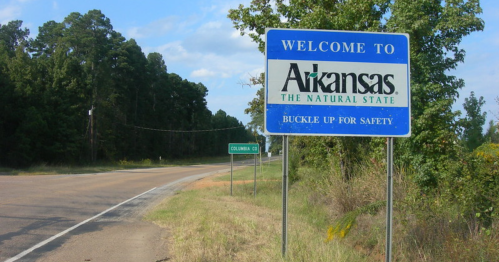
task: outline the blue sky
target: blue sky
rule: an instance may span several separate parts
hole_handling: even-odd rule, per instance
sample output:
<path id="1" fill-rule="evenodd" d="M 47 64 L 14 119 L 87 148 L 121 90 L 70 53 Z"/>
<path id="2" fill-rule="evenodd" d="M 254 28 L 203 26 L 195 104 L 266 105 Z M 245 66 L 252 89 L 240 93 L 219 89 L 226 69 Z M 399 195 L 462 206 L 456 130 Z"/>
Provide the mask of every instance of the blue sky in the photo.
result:
<path id="1" fill-rule="evenodd" d="M 51 20 L 60 22 L 72 12 L 85 13 L 92 9 L 99 9 L 109 18 L 115 30 L 123 34 L 127 39 L 134 38 L 146 55 L 151 52 L 158 52 L 162 54 L 169 72 L 178 74 L 183 78 L 193 82 L 202 82 L 209 90 L 207 100 L 209 109 L 214 113 L 220 109 L 246 124 L 251 118 L 243 113 L 248 104 L 254 97 L 258 88 L 244 85 L 251 76 L 255 76 L 264 71 L 264 57 L 257 49 L 257 45 L 251 42 L 248 36 L 241 37 L 227 17 L 228 10 L 236 7 L 241 3 L 247 5 L 250 0 L 187 0 L 181 1 L 131 0 L 0 0 L 0 24 L 15 20 L 23 20 L 23 26 L 29 28 L 33 39 L 38 34 L 38 27 Z M 485 22 L 485 31 L 476 32 L 464 39 L 461 45 L 466 51 L 465 63 L 449 73 L 465 80 L 466 85 L 453 109 L 461 111 L 464 100 L 473 90 L 477 97 L 483 96 L 487 102 L 482 109 L 488 113 L 488 120 L 497 120 L 499 116 L 499 105 L 494 99 L 499 96 L 499 20 L 499 0 L 485 0 L 480 2 L 484 12 L 481 17 Z"/>

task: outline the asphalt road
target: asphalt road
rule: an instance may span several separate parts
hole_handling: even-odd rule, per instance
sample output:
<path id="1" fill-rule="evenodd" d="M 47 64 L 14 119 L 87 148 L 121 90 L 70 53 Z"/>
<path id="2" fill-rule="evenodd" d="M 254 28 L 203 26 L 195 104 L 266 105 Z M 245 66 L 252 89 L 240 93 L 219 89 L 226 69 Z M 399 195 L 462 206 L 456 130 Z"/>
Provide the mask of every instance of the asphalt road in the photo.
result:
<path id="1" fill-rule="evenodd" d="M 139 220 L 145 212 L 165 197 L 173 194 L 191 182 L 212 174 L 230 171 L 230 163 L 203 165 L 148 169 L 137 169 L 95 174 L 31 176 L 0 176 L 0 261 L 51 261 L 41 259 L 62 246 L 71 246 L 69 242 L 84 234 L 87 242 L 93 242 L 94 247 L 90 246 L 87 252 L 91 252 L 92 248 L 99 247 L 98 232 L 109 232 L 116 230 L 130 229 L 128 222 L 134 222 L 134 227 L 143 228 L 141 232 L 151 230 Z M 119 247 L 119 239 L 105 241 L 112 252 L 120 253 L 119 249 L 128 247 Z M 167 233 L 156 230 L 156 235 L 146 236 L 152 238 L 162 238 Z M 166 258 L 164 253 L 157 253 L 154 261 L 161 261 Z M 88 258 L 79 257 L 80 261 L 99 261 L 90 257 Z M 238 162 L 235 167 L 253 163 L 253 159 L 244 163 Z M 114 261 L 132 261 L 136 259 L 117 259 Z M 140 238 L 145 236 L 127 234 L 131 237 Z M 129 243 L 139 240 L 131 239 Z M 78 254 L 76 250 L 70 253 Z"/>

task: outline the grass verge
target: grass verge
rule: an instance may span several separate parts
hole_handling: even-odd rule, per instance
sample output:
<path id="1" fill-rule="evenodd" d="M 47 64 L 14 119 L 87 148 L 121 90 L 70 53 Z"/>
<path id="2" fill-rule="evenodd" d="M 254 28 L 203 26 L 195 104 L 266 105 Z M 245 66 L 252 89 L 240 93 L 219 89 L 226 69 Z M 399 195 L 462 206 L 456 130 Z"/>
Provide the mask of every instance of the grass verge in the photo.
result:
<path id="1" fill-rule="evenodd" d="M 189 165 L 208 164 L 215 163 L 230 162 L 230 156 L 222 156 L 220 157 L 210 157 L 186 159 L 170 160 L 165 159 L 161 160 L 153 161 L 149 159 L 145 159 L 140 161 L 135 161 L 121 160 L 117 162 L 112 162 L 98 163 L 90 165 L 77 165 L 73 166 L 69 165 L 54 165 L 40 164 L 29 167 L 19 169 L 0 167 L 0 175 L 10 175 L 14 176 L 33 175 L 47 175 L 70 174 L 77 174 L 98 173 L 119 170 L 142 168 L 151 168 Z M 233 157 L 235 161 L 240 160 L 248 159 L 247 155 L 237 155 Z"/>
<path id="2" fill-rule="evenodd" d="M 171 232 L 170 251 L 173 261 L 366 261 L 362 254 L 338 241 L 325 242 L 329 220 L 326 208 L 311 204 L 308 198 L 309 193 L 304 186 L 292 186 L 289 191 L 288 222 L 288 250 L 286 258 L 282 258 L 282 208 L 281 161 L 270 162 L 257 169 L 257 196 L 253 196 L 253 182 L 234 186 L 233 196 L 230 196 L 228 187 L 208 187 L 200 189 L 182 191 L 166 200 L 147 215 L 146 219 L 154 222 L 161 226 L 169 228 Z M 252 181 L 254 174 L 254 167 L 234 171 L 234 180 Z M 215 178 L 221 181 L 228 181 L 230 175 Z"/>

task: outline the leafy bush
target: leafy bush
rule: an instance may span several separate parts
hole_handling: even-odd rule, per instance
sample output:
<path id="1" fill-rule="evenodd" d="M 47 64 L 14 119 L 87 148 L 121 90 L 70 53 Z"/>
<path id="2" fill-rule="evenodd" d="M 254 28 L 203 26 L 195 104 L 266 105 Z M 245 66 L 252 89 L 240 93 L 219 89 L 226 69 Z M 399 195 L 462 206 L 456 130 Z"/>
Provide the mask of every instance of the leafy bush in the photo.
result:
<path id="1" fill-rule="evenodd" d="M 499 202 L 499 144 L 486 143 L 474 150 L 473 153 L 463 156 L 463 161 L 460 163 L 458 171 L 454 177 L 450 178 L 445 189 L 450 193 L 451 200 L 461 209 L 461 214 L 468 222 L 471 233 L 476 233 L 483 228 L 491 228 L 493 217 L 497 217 L 497 210 Z"/>

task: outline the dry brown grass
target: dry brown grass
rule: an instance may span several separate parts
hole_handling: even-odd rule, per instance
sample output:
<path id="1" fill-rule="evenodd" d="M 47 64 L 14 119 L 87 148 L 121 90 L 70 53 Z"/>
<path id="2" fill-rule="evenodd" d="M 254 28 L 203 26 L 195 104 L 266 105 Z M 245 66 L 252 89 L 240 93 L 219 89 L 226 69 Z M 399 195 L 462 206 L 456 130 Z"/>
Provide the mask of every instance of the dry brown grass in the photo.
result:
<path id="1" fill-rule="evenodd" d="M 240 261 L 244 262 L 269 261 L 365 261 L 357 251 L 346 249 L 340 242 L 324 243 L 326 229 L 317 227 L 310 223 L 311 218 L 306 214 L 299 213 L 303 199 L 290 190 L 290 196 L 288 228 L 288 250 L 286 260 L 282 258 L 281 247 L 282 212 L 279 207 L 281 198 L 280 181 L 258 181 L 259 193 L 255 199 L 251 193 L 253 183 L 237 186 L 233 197 L 229 196 L 227 186 L 205 187 L 209 184 L 217 186 L 217 182 L 210 182 L 206 180 L 199 182 L 204 186 L 194 186 L 195 189 L 184 191 L 173 197 L 169 198 L 148 215 L 147 219 L 152 220 L 161 226 L 169 228 L 172 232 L 171 247 L 172 261 Z"/>

